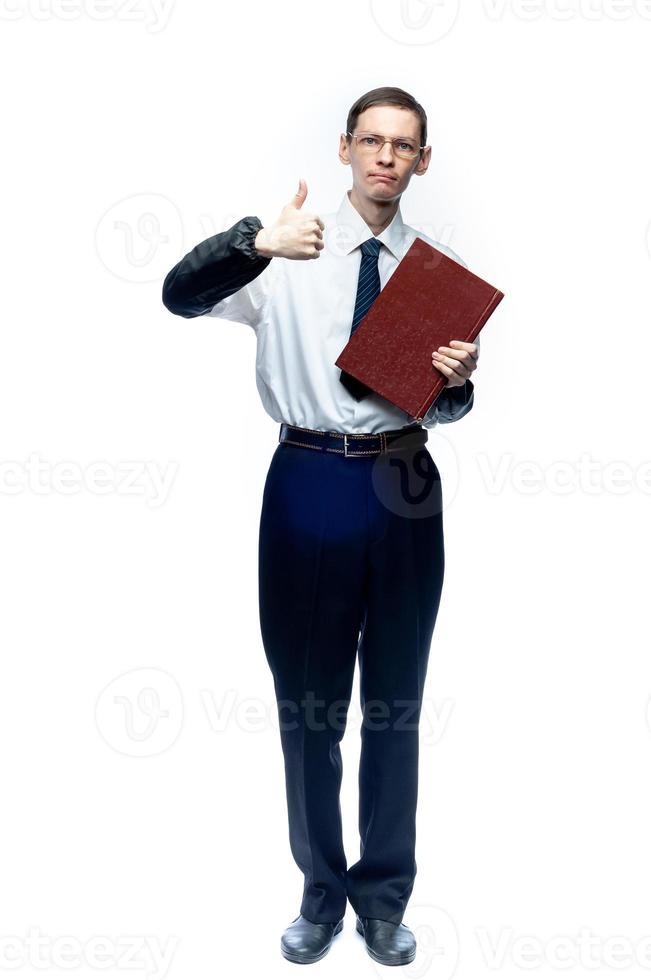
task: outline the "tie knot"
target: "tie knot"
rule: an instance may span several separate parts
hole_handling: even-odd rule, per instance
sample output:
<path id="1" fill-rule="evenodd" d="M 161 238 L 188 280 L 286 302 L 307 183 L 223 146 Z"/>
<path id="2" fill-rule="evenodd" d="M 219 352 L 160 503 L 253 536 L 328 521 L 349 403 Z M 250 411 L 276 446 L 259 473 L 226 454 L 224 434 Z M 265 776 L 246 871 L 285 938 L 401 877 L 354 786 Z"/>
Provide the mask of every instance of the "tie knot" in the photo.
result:
<path id="1" fill-rule="evenodd" d="M 377 258 L 382 244 L 377 238 L 370 238 L 361 244 L 362 255 L 372 256 Z"/>

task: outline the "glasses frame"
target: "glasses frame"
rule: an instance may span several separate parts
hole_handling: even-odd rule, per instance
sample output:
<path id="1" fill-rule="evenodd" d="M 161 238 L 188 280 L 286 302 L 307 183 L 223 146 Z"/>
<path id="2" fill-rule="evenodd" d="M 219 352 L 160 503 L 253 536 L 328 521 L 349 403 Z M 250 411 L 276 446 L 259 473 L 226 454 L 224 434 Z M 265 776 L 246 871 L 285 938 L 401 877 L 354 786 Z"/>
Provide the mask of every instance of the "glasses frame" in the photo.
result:
<path id="1" fill-rule="evenodd" d="M 415 159 L 426 148 L 426 144 L 418 147 L 419 152 L 409 156 L 406 156 L 398 151 L 397 150 L 394 144 L 402 140 L 408 140 L 409 138 L 396 137 L 394 138 L 384 138 L 381 134 L 373 133 L 369 131 L 364 131 L 354 134 L 348 131 L 346 135 L 350 135 L 355 141 L 357 147 L 359 148 L 358 138 L 365 136 L 374 136 L 383 141 L 381 148 L 382 150 L 387 141 L 392 144 L 393 151 L 395 154 L 403 159 Z"/>

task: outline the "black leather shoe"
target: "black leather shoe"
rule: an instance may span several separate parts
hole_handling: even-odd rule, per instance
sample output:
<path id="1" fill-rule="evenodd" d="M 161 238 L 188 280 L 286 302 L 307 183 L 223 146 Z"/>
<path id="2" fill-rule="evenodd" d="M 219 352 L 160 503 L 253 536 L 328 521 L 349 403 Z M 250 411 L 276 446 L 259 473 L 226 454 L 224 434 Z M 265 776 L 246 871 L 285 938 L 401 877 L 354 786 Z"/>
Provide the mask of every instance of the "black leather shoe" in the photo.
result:
<path id="1" fill-rule="evenodd" d="M 357 915 L 356 920 L 356 930 L 364 937 L 367 951 L 372 958 L 383 965 L 402 965 L 412 962 L 416 954 L 416 940 L 412 931 L 404 923 L 396 924 L 385 920 Z"/>
<path id="2" fill-rule="evenodd" d="M 307 919 L 300 913 L 297 918 L 288 926 L 281 938 L 281 952 L 286 959 L 296 963 L 313 963 L 324 957 L 329 950 L 334 937 L 343 929 L 343 918 L 337 922 L 327 923 L 315 923 Z"/>

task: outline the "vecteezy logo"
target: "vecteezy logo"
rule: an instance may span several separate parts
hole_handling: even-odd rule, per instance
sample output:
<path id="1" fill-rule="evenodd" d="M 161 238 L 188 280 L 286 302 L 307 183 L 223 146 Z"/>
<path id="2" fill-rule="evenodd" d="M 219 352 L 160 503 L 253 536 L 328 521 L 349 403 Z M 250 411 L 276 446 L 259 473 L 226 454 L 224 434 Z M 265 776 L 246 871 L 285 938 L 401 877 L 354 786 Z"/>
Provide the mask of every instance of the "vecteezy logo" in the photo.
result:
<path id="1" fill-rule="evenodd" d="M 145 757 L 157 755 L 168 749 L 178 739 L 183 721 L 183 703 L 181 691 L 177 682 L 169 673 L 157 668 L 138 668 L 122 674 L 109 683 L 99 696 L 96 704 L 95 717 L 98 730 L 108 745 L 117 752 L 136 757 Z"/>
<path id="2" fill-rule="evenodd" d="M 408 450 L 408 440 L 397 439 L 391 445 L 387 453 L 379 454 L 372 465 L 371 477 L 374 494 L 385 510 L 398 516 L 413 519 L 426 519 L 447 509 L 457 492 L 459 480 L 458 461 L 454 448 L 448 439 L 437 432 L 438 425 L 427 434 L 431 451 L 423 447 Z M 442 482 L 437 459 L 445 473 L 445 501 L 442 490 Z"/>
<path id="3" fill-rule="evenodd" d="M 399 43 L 409 45 L 426 45 L 436 42 L 449 33 L 456 21 L 459 10 L 459 0 L 371 0 L 371 13 L 379 29 L 390 38 Z"/>
<path id="4" fill-rule="evenodd" d="M 181 215 L 175 205 L 163 195 L 148 193 L 133 195 L 115 203 L 103 215 L 96 228 L 95 241 L 97 254 L 107 269 L 117 277 L 129 282 L 142 283 L 160 280 L 179 257 L 183 240 L 183 227 Z"/>
<path id="5" fill-rule="evenodd" d="M 413 931 L 416 942 L 416 956 L 412 963 L 402 968 L 403 975 L 413 980 L 417 978 L 434 977 L 438 980 L 451 980 L 457 971 L 460 947 L 458 931 L 454 921 L 448 912 L 437 906 L 421 904 L 417 905 L 410 903 L 405 914 L 404 924 Z M 374 963 L 375 972 L 383 978 L 389 975 L 383 968 Z"/>

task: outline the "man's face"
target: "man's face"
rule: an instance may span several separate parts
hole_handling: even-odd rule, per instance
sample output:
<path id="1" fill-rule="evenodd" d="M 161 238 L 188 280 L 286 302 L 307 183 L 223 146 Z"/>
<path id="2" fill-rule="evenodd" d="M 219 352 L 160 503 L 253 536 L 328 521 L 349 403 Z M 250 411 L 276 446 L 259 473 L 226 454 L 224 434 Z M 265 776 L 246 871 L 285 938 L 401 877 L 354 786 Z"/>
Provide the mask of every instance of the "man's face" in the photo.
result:
<path id="1" fill-rule="evenodd" d="M 391 143 L 386 142 L 371 153 L 363 153 L 353 139 L 349 145 L 343 133 L 340 139 L 339 157 L 342 162 L 351 166 L 353 173 L 353 184 L 359 193 L 378 202 L 392 200 L 403 193 L 414 173 L 420 175 L 426 172 L 432 151 L 429 146 L 418 156 L 412 159 L 406 159 L 397 155 Z M 363 132 L 377 134 L 388 139 L 401 137 L 413 140 L 420 146 L 420 121 L 416 113 L 406 108 L 394 106 L 374 106 L 359 115 L 353 133 L 358 134 Z"/>

